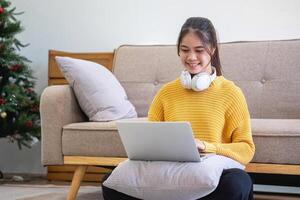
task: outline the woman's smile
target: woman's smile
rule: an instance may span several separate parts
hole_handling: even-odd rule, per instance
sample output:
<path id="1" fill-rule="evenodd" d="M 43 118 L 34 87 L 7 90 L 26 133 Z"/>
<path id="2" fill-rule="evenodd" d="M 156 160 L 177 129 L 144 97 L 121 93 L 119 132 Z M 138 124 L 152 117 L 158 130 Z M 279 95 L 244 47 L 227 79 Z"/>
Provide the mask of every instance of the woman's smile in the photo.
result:
<path id="1" fill-rule="evenodd" d="M 202 42 L 196 34 L 192 32 L 190 32 L 185 35 L 182 40 L 179 51 L 180 58 L 185 68 L 189 73 L 194 74 L 200 73 L 203 72 L 211 73 L 211 58 L 210 54 L 206 51 Z"/>

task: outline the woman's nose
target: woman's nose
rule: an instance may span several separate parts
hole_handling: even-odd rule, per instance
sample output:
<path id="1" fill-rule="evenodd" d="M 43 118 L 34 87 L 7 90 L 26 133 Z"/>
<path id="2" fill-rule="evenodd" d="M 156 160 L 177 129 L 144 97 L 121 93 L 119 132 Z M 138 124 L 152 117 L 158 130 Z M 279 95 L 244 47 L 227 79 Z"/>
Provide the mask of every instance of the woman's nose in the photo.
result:
<path id="1" fill-rule="evenodd" d="M 190 52 L 188 55 L 188 60 L 196 60 L 197 58 L 196 54 L 194 52 Z"/>

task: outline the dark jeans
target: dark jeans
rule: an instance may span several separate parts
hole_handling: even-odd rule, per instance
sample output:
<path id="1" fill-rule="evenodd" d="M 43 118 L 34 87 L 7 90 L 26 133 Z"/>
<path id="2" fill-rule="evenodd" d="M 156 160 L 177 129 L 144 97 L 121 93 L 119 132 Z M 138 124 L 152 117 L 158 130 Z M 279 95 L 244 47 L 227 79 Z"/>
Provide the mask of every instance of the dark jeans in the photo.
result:
<path id="1" fill-rule="evenodd" d="M 217 187 L 213 192 L 206 196 L 201 198 L 197 200 L 220 200 L 224 199 L 229 200 L 253 200 L 253 186 L 252 181 L 249 175 L 245 171 L 238 169 L 227 169 L 229 170 L 224 170 L 220 179 L 219 183 Z M 104 200 L 140 200 L 140 199 L 132 197 L 109 188 L 102 186 Z M 110 174 L 108 174 L 103 178 L 103 182 L 108 178 Z"/>

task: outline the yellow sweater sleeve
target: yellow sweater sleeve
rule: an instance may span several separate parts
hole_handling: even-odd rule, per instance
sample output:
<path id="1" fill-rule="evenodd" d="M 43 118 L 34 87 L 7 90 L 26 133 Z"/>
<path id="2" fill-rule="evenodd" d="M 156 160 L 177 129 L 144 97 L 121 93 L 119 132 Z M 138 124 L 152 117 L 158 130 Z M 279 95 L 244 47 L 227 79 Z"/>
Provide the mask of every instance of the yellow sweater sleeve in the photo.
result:
<path id="1" fill-rule="evenodd" d="M 245 165 L 250 162 L 254 155 L 255 149 L 254 143 L 253 143 L 250 130 L 249 127 L 249 121 L 245 119 L 241 124 L 240 126 L 235 129 L 232 135 L 232 142 L 230 143 L 214 143 L 204 142 L 206 149 L 205 147 L 205 152 L 213 152 L 217 154 L 226 156 L 238 161 L 243 164 Z"/>
<path id="2" fill-rule="evenodd" d="M 150 106 L 148 113 L 148 120 L 151 121 L 164 121 L 164 110 L 161 95 L 161 89 L 155 96 Z"/>
<path id="3" fill-rule="evenodd" d="M 232 141 L 229 143 L 214 143 L 204 142 L 205 146 L 205 152 L 213 152 L 217 154 L 226 156 L 238 161 L 244 165 L 250 162 L 254 155 L 255 150 L 255 146 L 253 142 L 251 128 L 249 111 L 244 96 L 239 89 L 236 95 L 237 95 L 236 101 L 231 104 L 229 110 L 228 115 L 226 118 L 226 127 L 223 134 L 230 134 Z"/>

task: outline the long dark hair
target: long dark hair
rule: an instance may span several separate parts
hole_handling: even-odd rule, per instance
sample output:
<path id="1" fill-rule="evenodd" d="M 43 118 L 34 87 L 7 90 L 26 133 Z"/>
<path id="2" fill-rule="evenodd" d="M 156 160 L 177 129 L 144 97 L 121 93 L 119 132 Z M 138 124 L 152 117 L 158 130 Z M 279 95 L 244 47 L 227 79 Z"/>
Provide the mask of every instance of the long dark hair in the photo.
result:
<path id="1" fill-rule="evenodd" d="M 215 67 L 216 69 L 217 76 L 221 76 L 222 74 L 222 69 L 220 61 L 219 54 L 217 38 L 215 29 L 212 23 L 209 19 L 201 17 L 189 17 L 185 22 L 181 28 L 177 42 L 177 52 L 179 56 L 180 46 L 181 43 L 183 38 L 187 33 L 192 32 L 196 34 L 202 42 L 206 51 L 210 55 L 211 59 L 211 65 Z M 214 52 L 211 52 L 212 49 L 214 49 Z"/>

